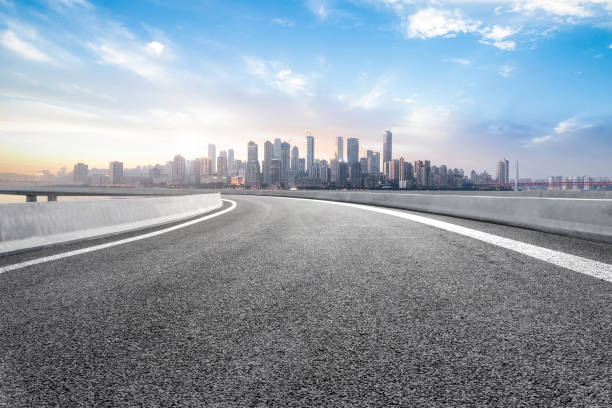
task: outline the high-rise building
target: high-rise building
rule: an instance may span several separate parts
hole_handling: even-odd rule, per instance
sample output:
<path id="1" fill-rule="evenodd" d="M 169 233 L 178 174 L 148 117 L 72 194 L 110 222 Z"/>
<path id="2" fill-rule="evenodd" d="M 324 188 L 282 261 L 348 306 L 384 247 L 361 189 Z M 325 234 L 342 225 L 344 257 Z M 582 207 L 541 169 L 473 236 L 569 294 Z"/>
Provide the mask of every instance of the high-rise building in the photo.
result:
<path id="1" fill-rule="evenodd" d="M 432 177 L 430 161 L 425 159 L 424 164 L 424 176 L 423 185 L 427 187 L 431 186 L 432 182 Z"/>
<path id="2" fill-rule="evenodd" d="M 298 166 L 297 173 L 298 175 L 302 175 L 306 173 L 306 169 L 305 158 L 299 158 L 298 161 Z"/>
<path id="3" fill-rule="evenodd" d="M 172 165 L 172 184 L 179 185 L 185 184 L 185 159 L 182 155 L 177 155 L 173 158 Z"/>
<path id="4" fill-rule="evenodd" d="M 74 182 L 77 183 L 82 184 L 86 184 L 88 181 L 88 165 L 87 165 L 83 163 L 78 163 L 74 165 L 73 174 Z"/>
<path id="5" fill-rule="evenodd" d="M 299 172 L 299 168 L 298 170 L 299 164 L 299 150 L 297 146 L 294 146 L 291 150 L 291 165 L 290 167 L 293 172 L 297 175 Z"/>
<path id="6" fill-rule="evenodd" d="M 348 166 L 346 162 L 338 162 L 337 171 L 337 176 L 336 187 L 338 188 L 342 188 L 346 187 L 346 185 L 348 177 Z"/>
<path id="7" fill-rule="evenodd" d="M 289 143 L 285 142 L 281 142 L 281 158 L 280 156 L 281 163 L 281 186 L 286 188 L 288 184 L 288 174 L 290 170 L 290 151 L 291 147 Z"/>
<path id="8" fill-rule="evenodd" d="M 349 166 L 354 163 L 357 163 L 359 160 L 359 139 L 355 138 L 348 138 L 347 141 L 347 161 Z"/>
<path id="9" fill-rule="evenodd" d="M 121 162 L 115 161 L 111 161 L 109 164 L 109 183 L 112 184 L 121 184 L 121 180 L 123 176 L 123 163 Z"/>
<path id="10" fill-rule="evenodd" d="M 378 175 L 380 172 L 380 153 L 378 152 L 374 152 L 370 150 L 369 149 L 367 153 L 368 163 L 368 173 L 371 174 Z"/>
<path id="11" fill-rule="evenodd" d="M 398 160 L 392 160 L 385 162 L 385 171 L 387 175 L 388 180 L 392 183 L 397 185 L 398 183 L 399 185 L 400 167 L 400 161 Z"/>
<path id="12" fill-rule="evenodd" d="M 274 187 L 278 187 L 277 188 L 281 186 L 281 160 L 279 159 L 273 159 L 271 160 L 270 169 L 270 186 Z"/>
<path id="13" fill-rule="evenodd" d="M 363 157 L 359 159 L 359 162 L 362 175 L 363 174 L 367 174 L 368 172 L 368 161 L 367 157 Z"/>
<path id="14" fill-rule="evenodd" d="M 202 157 L 201 160 L 201 172 L 200 170 L 201 179 L 209 177 L 211 174 L 210 172 L 211 168 L 210 159 L 207 157 Z"/>
<path id="15" fill-rule="evenodd" d="M 235 161 L 234 153 L 234 149 L 229 149 L 228 152 L 228 170 L 229 176 L 234 176 L 236 172 Z"/>
<path id="16" fill-rule="evenodd" d="M 280 138 L 275 138 L 274 143 L 274 158 L 276 159 L 280 159 L 281 153 L 281 143 L 282 143 Z"/>
<path id="17" fill-rule="evenodd" d="M 324 160 L 321 160 L 319 165 L 320 167 L 319 171 L 320 173 L 320 178 L 321 184 L 326 185 L 329 183 L 330 175 L 330 170 L 328 162 Z M 305 159 L 301 159 L 299 160 L 303 160 Z"/>
<path id="18" fill-rule="evenodd" d="M 336 136 L 336 158 L 340 161 L 344 161 L 344 153 L 343 138 L 342 136 L 338 136 L 337 138 Z"/>
<path id="19" fill-rule="evenodd" d="M 306 136 L 307 144 L 307 170 L 310 176 L 313 177 L 312 172 L 313 174 L 313 168 L 315 151 L 314 138 L 310 133 Z"/>
<path id="20" fill-rule="evenodd" d="M 215 174 L 216 172 L 216 146 L 213 144 L 208 144 L 208 158 L 210 159 L 209 163 L 210 165 L 209 174 Z"/>
<path id="21" fill-rule="evenodd" d="M 274 158 L 274 146 L 272 142 L 266 141 L 264 144 L 264 156 L 262 174 L 263 172 L 263 184 L 267 185 L 271 185 L 270 170 L 271 162 Z"/>
<path id="22" fill-rule="evenodd" d="M 443 187 L 447 186 L 448 182 L 448 169 L 446 165 L 441 165 L 439 168 L 439 181 L 438 185 L 442 187 Z"/>
<path id="23" fill-rule="evenodd" d="M 200 158 L 196 158 L 191 161 L 191 174 L 192 182 L 196 184 L 200 184 L 201 182 L 202 168 L 202 159 Z"/>
<path id="24" fill-rule="evenodd" d="M 359 162 L 356 162 L 348 164 L 348 179 L 349 183 L 352 188 L 357 188 L 361 187 L 361 171 Z"/>
<path id="25" fill-rule="evenodd" d="M 388 130 L 384 132 L 383 137 L 383 163 L 384 163 L 391 160 L 392 158 L 392 132 Z"/>
<path id="26" fill-rule="evenodd" d="M 220 177 L 226 177 L 226 179 L 229 175 L 228 168 L 228 161 L 227 152 L 225 151 L 221 151 L 217 159 L 217 176 Z"/>
<path id="27" fill-rule="evenodd" d="M 247 187 L 258 187 L 260 184 L 260 165 L 258 159 L 258 146 L 255 142 L 251 141 L 248 144 L 248 149 L 245 182 Z"/>
<path id="28" fill-rule="evenodd" d="M 509 167 L 509 160 L 508 160 L 504 158 L 497 163 L 497 182 L 501 184 L 505 184 L 509 183 L 510 168 Z"/>

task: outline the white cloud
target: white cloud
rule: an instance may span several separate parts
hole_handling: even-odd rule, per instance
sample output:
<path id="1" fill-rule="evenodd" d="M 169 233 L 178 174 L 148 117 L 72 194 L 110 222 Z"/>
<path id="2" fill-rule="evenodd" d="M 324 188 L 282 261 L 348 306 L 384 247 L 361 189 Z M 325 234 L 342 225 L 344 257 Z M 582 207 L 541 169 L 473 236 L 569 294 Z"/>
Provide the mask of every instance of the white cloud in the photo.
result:
<path id="1" fill-rule="evenodd" d="M 609 48 L 612 49 L 612 44 L 611 45 L 610 43 Z"/>
<path id="2" fill-rule="evenodd" d="M 15 32 L 11 30 L 6 30 L 0 34 L 0 43 L 8 49 L 24 58 L 38 62 L 50 62 L 51 58 L 43 52 L 39 50 L 33 45 L 19 38 Z"/>
<path id="3" fill-rule="evenodd" d="M 285 27 L 293 27 L 295 26 L 295 22 L 294 21 L 287 18 L 273 18 L 271 21 L 275 24 Z"/>
<path id="4" fill-rule="evenodd" d="M 286 65 L 278 61 L 268 61 L 254 57 L 244 57 L 247 67 L 247 72 L 256 77 L 264 81 L 267 85 L 276 89 L 283 93 L 290 95 L 305 94 L 309 94 L 308 89 L 308 82 L 305 76 L 301 74 L 295 73 Z"/>
<path id="5" fill-rule="evenodd" d="M 330 10 L 328 3 L 324 0 L 308 0 L 307 6 L 318 18 L 323 20 L 329 16 Z"/>
<path id="6" fill-rule="evenodd" d="M 577 17 L 581 18 L 594 16 L 599 6 L 607 10 L 612 10 L 612 0 L 516 0 L 514 6 L 513 11 L 522 12 L 528 14 L 538 11 L 542 11 L 551 15 Z"/>
<path id="7" fill-rule="evenodd" d="M 369 110 L 376 108 L 378 105 L 381 97 L 387 93 L 387 90 L 384 88 L 385 82 L 384 80 L 383 82 L 379 83 L 370 91 L 364 95 L 359 98 L 355 100 L 351 103 L 351 107 L 360 109 Z"/>
<path id="8" fill-rule="evenodd" d="M 70 7 L 75 5 L 90 6 L 90 4 L 85 0 L 55 0 L 56 3 L 59 3 L 63 5 L 68 6 Z"/>
<path id="9" fill-rule="evenodd" d="M 442 62 L 451 62 L 456 63 L 462 65 L 471 65 L 471 61 L 467 59 L 461 58 L 453 58 L 449 60 L 445 60 Z"/>
<path id="10" fill-rule="evenodd" d="M 483 28 L 480 32 L 483 37 L 480 41 L 481 43 L 494 46 L 502 50 L 514 50 L 516 46 L 516 42 L 512 41 L 505 40 L 506 38 L 515 34 L 519 32 L 521 28 L 502 27 L 504 26 L 494 25 L 495 26 L 487 27 Z"/>
<path id="11" fill-rule="evenodd" d="M 547 136 L 535 137 L 531 140 L 532 145 L 533 144 L 540 144 L 549 141 L 550 141 L 554 138 L 550 135 L 545 135 Z"/>
<path id="12" fill-rule="evenodd" d="M 592 127 L 593 124 L 585 123 L 578 117 L 574 117 L 567 120 L 561 122 L 553 129 L 558 134 L 564 134 L 576 132 L 576 131 Z"/>
<path id="13" fill-rule="evenodd" d="M 147 44 L 147 50 L 152 53 L 156 55 L 161 55 L 164 50 L 164 45 L 159 42 L 155 41 L 153 41 Z"/>
<path id="14" fill-rule="evenodd" d="M 517 33 L 521 29 L 515 29 L 510 27 L 506 27 L 495 25 L 491 27 L 487 27 L 481 31 L 482 34 L 485 39 L 494 40 L 502 40 L 508 37 Z"/>
<path id="15" fill-rule="evenodd" d="M 412 98 L 394 98 L 393 100 L 396 102 L 410 104 L 414 103 L 414 99 Z"/>
<path id="16" fill-rule="evenodd" d="M 98 55 L 101 63 L 105 64 L 114 65 L 137 74 L 149 80 L 160 79 L 164 76 L 164 69 L 158 65 L 152 62 L 149 58 L 134 51 L 129 50 L 125 50 L 113 45 L 104 43 L 98 45 L 90 44 L 89 47 Z"/>
<path id="17" fill-rule="evenodd" d="M 454 11 L 430 8 L 423 9 L 408 17 L 405 27 L 407 38 L 418 38 L 425 39 L 437 37 L 453 37 L 458 33 L 467 33 L 476 32 L 481 24 L 480 21 L 473 20 L 467 17 L 459 10 Z"/>
<path id="18" fill-rule="evenodd" d="M 506 78 L 510 77 L 511 73 L 516 69 L 514 66 L 509 65 L 505 65 L 500 68 L 499 73 L 502 77 Z"/>

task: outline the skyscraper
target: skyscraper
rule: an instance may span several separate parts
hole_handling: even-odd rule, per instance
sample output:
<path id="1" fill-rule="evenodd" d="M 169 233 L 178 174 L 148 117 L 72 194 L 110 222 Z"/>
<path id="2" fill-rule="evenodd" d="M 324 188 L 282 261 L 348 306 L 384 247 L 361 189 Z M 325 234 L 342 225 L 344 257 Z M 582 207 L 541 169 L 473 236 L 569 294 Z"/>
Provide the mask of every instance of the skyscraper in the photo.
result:
<path id="1" fill-rule="evenodd" d="M 248 144 L 248 161 L 247 161 L 245 182 L 247 187 L 258 187 L 260 183 L 260 165 L 258 159 L 258 146 L 255 142 L 251 141 Z"/>
<path id="2" fill-rule="evenodd" d="M 220 177 L 225 177 L 227 178 L 229 174 L 228 171 L 228 161 L 227 152 L 225 151 L 221 151 L 218 158 L 217 159 L 217 175 Z"/>
<path id="3" fill-rule="evenodd" d="M 347 161 L 350 169 L 350 165 L 359 161 L 359 139 L 355 138 L 348 138 L 347 141 Z"/>
<path id="4" fill-rule="evenodd" d="M 182 155 L 177 155 L 173 158 L 172 165 L 172 184 L 180 185 L 185 184 L 185 159 Z"/>
<path id="5" fill-rule="evenodd" d="M 359 161 L 361 172 L 364 175 L 368 173 L 368 161 L 367 157 L 363 157 L 359 159 Z"/>
<path id="6" fill-rule="evenodd" d="M 270 169 L 270 186 L 276 187 L 280 187 L 281 185 L 281 160 L 279 159 L 273 159 L 271 160 Z"/>
<path id="7" fill-rule="evenodd" d="M 399 183 L 400 171 L 400 161 L 398 160 L 391 160 L 385 163 L 385 168 L 387 173 L 387 177 L 390 182 L 396 185 Z"/>
<path id="8" fill-rule="evenodd" d="M 201 160 L 201 170 L 200 175 L 201 173 L 201 178 L 206 178 L 210 176 L 210 168 L 211 170 L 210 159 L 207 157 L 202 157 Z"/>
<path id="9" fill-rule="evenodd" d="M 121 179 L 123 176 L 123 163 L 121 162 L 115 161 L 111 161 L 109 164 L 109 183 L 112 184 L 119 184 L 121 183 Z"/>
<path id="10" fill-rule="evenodd" d="M 509 177 L 510 171 L 509 164 L 509 160 L 508 160 L 504 158 L 497 163 L 497 182 L 502 184 L 506 184 L 509 183 Z"/>
<path id="11" fill-rule="evenodd" d="M 307 144 L 307 171 L 312 178 L 315 149 L 314 142 L 314 138 L 310 133 L 306 136 Z"/>
<path id="12" fill-rule="evenodd" d="M 348 180 L 352 188 L 357 188 L 361 187 L 361 171 L 360 164 L 359 162 L 356 162 L 348 164 Z"/>
<path id="13" fill-rule="evenodd" d="M 343 137 L 339 136 L 337 137 L 336 138 L 336 157 L 339 161 L 343 161 L 344 159 L 344 154 Z"/>
<path id="14" fill-rule="evenodd" d="M 201 182 L 202 170 L 202 159 L 200 158 L 196 158 L 191 161 L 191 178 L 190 182 L 192 182 L 196 184 L 200 184 Z"/>
<path id="15" fill-rule="evenodd" d="M 229 148 L 228 153 L 228 170 L 229 176 L 234 176 L 236 172 L 235 161 L 234 154 L 234 150 Z"/>
<path id="16" fill-rule="evenodd" d="M 286 142 L 282 142 L 281 145 L 281 183 L 282 187 L 286 188 L 288 183 L 288 175 L 290 168 L 290 144 Z"/>
<path id="17" fill-rule="evenodd" d="M 388 161 L 392 160 L 392 132 L 388 130 L 384 132 L 383 137 L 383 164 Z"/>
<path id="18" fill-rule="evenodd" d="M 88 181 L 88 165 L 87 165 L 83 163 L 78 163 L 74 165 L 73 173 L 74 181 L 75 183 L 86 184 Z"/>
<path id="19" fill-rule="evenodd" d="M 263 183 L 267 185 L 271 185 L 271 179 L 270 170 L 271 162 L 274 158 L 274 146 L 272 142 L 266 141 L 264 144 L 264 151 L 263 170 L 262 168 L 263 176 Z"/>
<path id="20" fill-rule="evenodd" d="M 298 166 L 299 168 L 299 150 L 297 146 L 294 146 L 291 150 L 291 171 L 296 175 L 297 175 L 299 171 Z"/>
<path id="21" fill-rule="evenodd" d="M 432 177 L 430 161 L 425 159 L 424 164 L 424 176 L 423 185 L 428 187 L 431 186 L 432 182 Z"/>
<path id="22" fill-rule="evenodd" d="M 210 160 L 210 165 L 209 174 L 215 174 L 216 172 L 216 146 L 213 144 L 208 144 L 208 157 Z"/>
<path id="23" fill-rule="evenodd" d="M 281 157 L 281 139 L 277 138 L 275 138 L 274 143 L 274 158 L 276 159 L 280 159 Z"/>

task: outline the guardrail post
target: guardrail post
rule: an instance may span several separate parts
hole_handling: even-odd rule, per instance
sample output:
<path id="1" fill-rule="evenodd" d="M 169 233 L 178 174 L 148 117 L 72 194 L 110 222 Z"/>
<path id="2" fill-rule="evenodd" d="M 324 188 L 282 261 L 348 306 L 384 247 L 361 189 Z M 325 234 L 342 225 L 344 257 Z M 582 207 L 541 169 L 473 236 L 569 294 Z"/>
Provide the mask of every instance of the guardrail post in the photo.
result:
<path id="1" fill-rule="evenodd" d="M 51 202 L 52 201 L 57 201 L 57 194 L 53 193 L 49 194 L 47 194 L 47 201 Z"/>
<path id="2" fill-rule="evenodd" d="M 26 194 L 26 202 L 37 202 L 37 196 L 32 194 L 28 194 L 27 196 Z"/>

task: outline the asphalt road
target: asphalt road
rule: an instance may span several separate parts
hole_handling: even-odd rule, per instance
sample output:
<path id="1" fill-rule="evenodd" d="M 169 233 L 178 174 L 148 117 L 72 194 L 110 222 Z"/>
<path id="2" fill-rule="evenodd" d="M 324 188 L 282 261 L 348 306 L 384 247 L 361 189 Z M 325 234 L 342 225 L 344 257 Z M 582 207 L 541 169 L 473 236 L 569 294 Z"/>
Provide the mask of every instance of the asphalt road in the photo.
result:
<path id="1" fill-rule="evenodd" d="M 358 209 L 308 201 L 227 195 L 239 205 L 231 212 L 173 232 L 119 246 L 11 271 L 0 275 L 0 406 L 390 406 L 612 406 L 612 284 L 479 241 L 418 223 Z M 612 264 L 612 246 L 515 228 L 438 216 L 431 217 Z M 0 266 L 77 248 L 72 245 L 0 258 Z"/>

